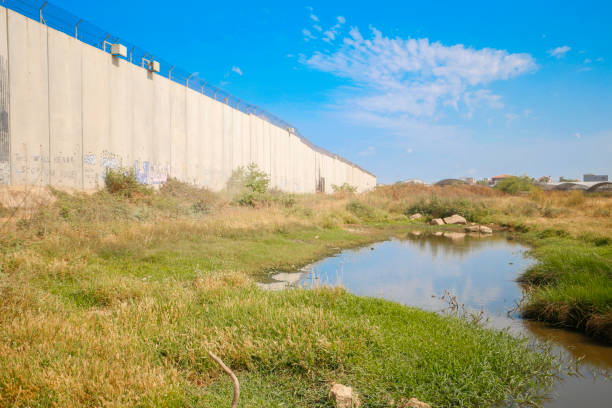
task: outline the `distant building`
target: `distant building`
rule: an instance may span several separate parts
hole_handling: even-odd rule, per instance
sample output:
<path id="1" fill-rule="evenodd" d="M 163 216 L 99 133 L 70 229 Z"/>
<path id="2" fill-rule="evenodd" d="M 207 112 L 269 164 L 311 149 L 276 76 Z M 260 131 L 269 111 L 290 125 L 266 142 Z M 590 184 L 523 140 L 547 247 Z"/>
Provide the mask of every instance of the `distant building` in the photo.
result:
<path id="1" fill-rule="evenodd" d="M 586 182 L 607 182 L 608 180 L 608 175 L 585 174 L 583 177 L 583 181 Z"/>
<path id="2" fill-rule="evenodd" d="M 490 184 L 490 185 L 494 186 L 498 184 L 501 181 L 507 178 L 510 178 L 515 176 L 505 174 L 492 177 Z"/>
<path id="3" fill-rule="evenodd" d="M 460 179 L 464 181 L 468 184 L 476 184 L 476 181 L 474 177 L 463 177 Z"/>
<path id="4" fill-rule="evenodd" d="M 550 184 L 554 181 L 553 180 L 551 176 L 545 176 L 538 178 L 537 182 L 540 184 Z"/>

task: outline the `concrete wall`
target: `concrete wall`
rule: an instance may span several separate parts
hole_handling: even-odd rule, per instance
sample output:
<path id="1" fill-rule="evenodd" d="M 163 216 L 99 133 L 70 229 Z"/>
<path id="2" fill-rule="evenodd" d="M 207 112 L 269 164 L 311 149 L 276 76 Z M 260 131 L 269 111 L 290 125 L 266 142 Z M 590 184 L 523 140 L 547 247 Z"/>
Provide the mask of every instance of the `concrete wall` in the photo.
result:
<path id="1" fill-rule="evenodd" d="M 332 192 L 332 184 L 350 183 L 362 191 L 375 187 L 376 178 L 354 165 L 312 145 L 308 141 L 253 114 L 248 114 L 110 54 L 0 6 L 0 185 L 47 185 L 85 189 L 103 188 L 103 178 L 107 168 L 133 168 L 142 184 L 159 185 L 170 177 L 216 190 L 222 189 L 235 168 L 255 163 L 270 176 L 272 187 L 291 192 L 313 193 L 324 177 L 325 192 Z"/>

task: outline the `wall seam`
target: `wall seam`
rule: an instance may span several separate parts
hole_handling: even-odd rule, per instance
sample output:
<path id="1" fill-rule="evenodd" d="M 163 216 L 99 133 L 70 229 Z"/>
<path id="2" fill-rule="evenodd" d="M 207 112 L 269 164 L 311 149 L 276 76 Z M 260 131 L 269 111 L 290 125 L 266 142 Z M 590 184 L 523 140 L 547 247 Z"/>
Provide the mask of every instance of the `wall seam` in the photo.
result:
<path id="1" fill-rule="evenodd" d="M 81 65 L 80 69 L 81 85 L 80 99 L 81 113 L 81 161 L 80 159 L 81 167 L 81 181 L 82 189 L 85 189 L 85 185 L 84 162 L 85 151 L 84 146 L 84 114 L 83 116 L 84 106 L 83 108 L 84 82 L 83 63 L 84 55 L 83 51 L 81 48 L 80 53 L 81 58 L 80 59 Z"/>
<path id="2" fill-rule="evenodd" d="M 49 45 L 49 31 L 48 27 L 44 24 L 41 25 L 46 28 L 46 40 L 47 44 L 46 48 L 47 54 L 47 95 L 48 105 L 47 109 L 48 113 L 48 135 L 49 133 L 48 142 L 48 162 L 49 166 L 48 171 L 48 184 L 51 185 L 52 184 L 51 173 L 51 161 L 52 163 L 51 154 L 51 116 L 50 83 L 50 68 Z M 42 186 L 43 175 L 41 170 L 41 184 Z M 41 161 L 42 163 L 42 156 Z"/>
<path id="3" fill-rule="evenodd" d="M 9 167 L 9 175 L 8 186 L 12 185 L 14 176 L 13 173 L 13 163 L 12 158 L 13 148 L 13 144 L 11 128 L 11 111 L 12 113 L 11 104 L 11 89 L 10 58 L 9 17 L 9 9 L 6 9 L 5 17 L 6 23 L 6 30 L 7 52 L 7 79 L 8 77 L 7 87 L 8 101 L 7 130 L 9 141 L 8 163 Z"/>

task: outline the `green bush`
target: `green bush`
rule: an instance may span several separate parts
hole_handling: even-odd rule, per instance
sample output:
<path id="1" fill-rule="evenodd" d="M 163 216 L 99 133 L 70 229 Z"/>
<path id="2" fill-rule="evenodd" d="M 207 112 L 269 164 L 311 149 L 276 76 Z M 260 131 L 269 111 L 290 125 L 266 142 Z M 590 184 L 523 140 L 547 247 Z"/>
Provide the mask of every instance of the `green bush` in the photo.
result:
<path id="1" fill-rule="evenodd" d="M 105 173 L 104 180 L 107 191 L 113 194 L 130 198 L 134 196 L 135 194 L 146 195 L 150 194 L 151 190 L 146 186 L 139 183 L 134 169 L 117 169 L 117 170 L 108 168 Z"/>
<path id="2" fill-rule="evenodd" d="M 470 221 L 482 221 L 489 213 L 484 204 L 461 198 L 441 198 L 434 195 L 429 198 L 423 198 L 418 202 L 407 208 L 404 214 L 408 216 L 415 213 L 419 213 L 434 218 L 442 218 L 458 214 Z"/>
<path id="3" fill-rule="evenodd" d="M 296 202 L 295 196 L 275 189 L 271 190 L 269 188 L 270 179 L 269 175 L 259 169 L 257 165 L 253 163 L 246 167 L 248 168 L 240 167 L 234 170 L 227 184 L 227 189 L 232 195 L 234 201 L 240 205 L 245 206 L 258 207 L 262 206 L 277 205 L 288 208 L 293 206 Z"/>
<path id="4" fill-rule="evenodd" d="M 357 191 L 357 187 L 351 185 L 347 183 L 345 183 L 341 185 L 340 186 L 332 184 L 332 188 L 334 192 L 339 193 L 354 193 Z"/>
<path id="5" fill-rule="evenodd" d="M 514 177 L 509 177 L 502 180 L 495 185 L 494 189 L 501 191 L 511 194 L 516 194 L 520 192 L 529 192 L 534 188 L 535 184 L 533 179 L 527 176 L 523 176 L 519 177 L 513 176 Z"/>
<path id="6" fill-rule="evenodd" d="M 256 163 L 251 163 L 246 168 L 241 166 L 234 170 L 230 178 L 227 183 L 227 190 L 233 193 L 242 193 L 246 191 L 261 194 L 267 192 L 270 181 L 269 175 L 259 169 Z"/>

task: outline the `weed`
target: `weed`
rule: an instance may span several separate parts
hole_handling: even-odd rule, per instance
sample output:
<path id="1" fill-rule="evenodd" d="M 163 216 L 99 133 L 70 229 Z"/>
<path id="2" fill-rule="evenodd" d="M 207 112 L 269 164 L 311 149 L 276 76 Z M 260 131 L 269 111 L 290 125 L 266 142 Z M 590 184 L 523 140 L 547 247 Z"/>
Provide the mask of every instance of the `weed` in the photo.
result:
<path id="1" fill-rule="evenodd" d="M 332 190 L 336 193 L 347 193 L 352 194 L 356 193 L 357 189 L 358 188 L 347 183 L 343 183 L 345 184 L 339 185 L 332 184 Z"/>
<path id="2" fill-rule="evenodd" d="M 146 186 L 139 183 L 134 169 L 127 169 L 129 170 L 122 169 L 116 170 L 108 168 L 105 173 L 104 180 L 106 188 L 109 193 L 132 198 L 135 194 L 144 195 L 150 194 L 151 190 Z"/>

